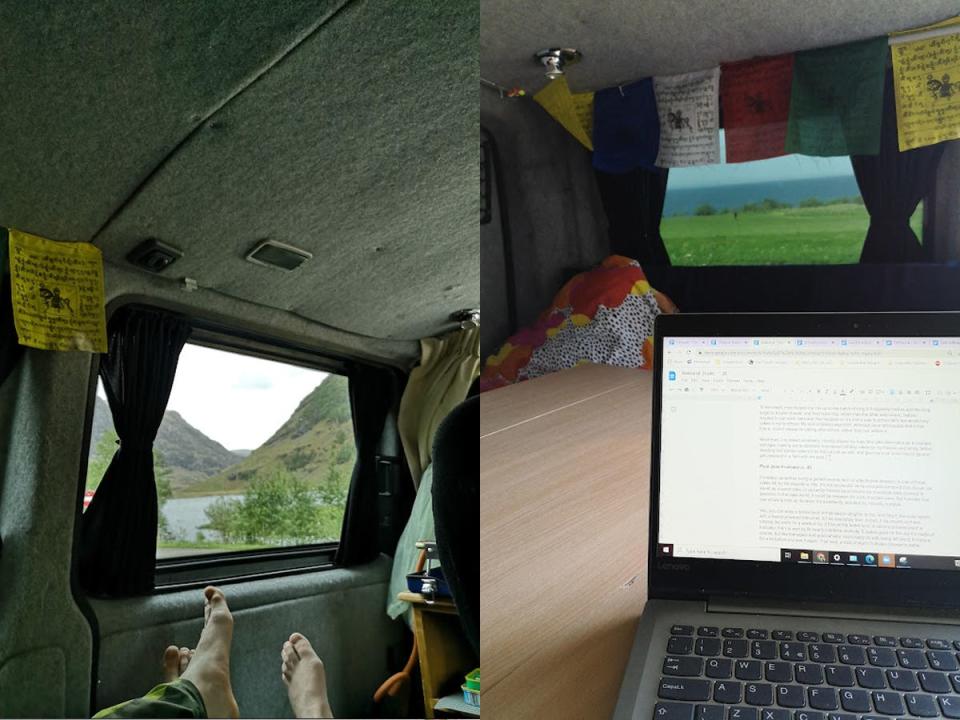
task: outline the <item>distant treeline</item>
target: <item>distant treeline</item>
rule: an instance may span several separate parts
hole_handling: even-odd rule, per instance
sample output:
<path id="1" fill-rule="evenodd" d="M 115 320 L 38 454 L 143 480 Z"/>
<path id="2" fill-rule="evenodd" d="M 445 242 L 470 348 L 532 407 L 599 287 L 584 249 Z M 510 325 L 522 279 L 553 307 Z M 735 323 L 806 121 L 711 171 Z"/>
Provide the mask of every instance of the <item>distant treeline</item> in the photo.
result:
<path id="1" fill-rule="evenodd" d="M 693 214 L 697 216 L 706 216 L 729 213 L 761 213 L 780 209 L 797 208 L 810 208 L 834 205 L 849 204 L 856 204 L 863 205 L 863 200 L 861 196 L 843 197 L 827 200 L 812 197 L 801 200 L 795 207 L 792 203 L 783 202 L 770 198 L 766 198 L 758 202 L 748 203 L 737 208 L 717 208 L 710 203 L 701 204 L 695 209 Z"/>

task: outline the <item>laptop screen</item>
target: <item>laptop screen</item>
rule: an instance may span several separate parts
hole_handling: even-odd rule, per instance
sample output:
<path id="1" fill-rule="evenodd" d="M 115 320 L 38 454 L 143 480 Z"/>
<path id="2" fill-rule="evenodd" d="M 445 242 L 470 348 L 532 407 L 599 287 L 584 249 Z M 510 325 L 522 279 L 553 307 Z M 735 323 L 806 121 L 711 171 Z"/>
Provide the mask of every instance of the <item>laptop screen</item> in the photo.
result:
<path id="1" fill-rule="evenodd" d="M 667 337 L 663 338 L 660 434 L 658 557 L 742 560 L 884 568 L 960 569 L 960 420 L 960 338 L 910 337 Z"/>

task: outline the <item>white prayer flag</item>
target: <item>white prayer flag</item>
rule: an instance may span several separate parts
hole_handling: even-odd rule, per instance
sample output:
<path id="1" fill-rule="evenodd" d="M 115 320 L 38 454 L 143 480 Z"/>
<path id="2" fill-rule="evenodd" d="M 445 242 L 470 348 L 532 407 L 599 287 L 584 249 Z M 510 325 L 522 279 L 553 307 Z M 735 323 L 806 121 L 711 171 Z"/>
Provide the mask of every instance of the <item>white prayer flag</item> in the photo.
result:
<path id="1" fill-rule="evenodd" d="M 661 167 L 678 167 L 720 163 L 719 126 L 719 104 L 718 99 L 720 70 L 718 66 L 710 70 L 663 77 L 654 77 L 653 82 L 660 124 L 660 136 L 659 151 L 656 164 Z"/>

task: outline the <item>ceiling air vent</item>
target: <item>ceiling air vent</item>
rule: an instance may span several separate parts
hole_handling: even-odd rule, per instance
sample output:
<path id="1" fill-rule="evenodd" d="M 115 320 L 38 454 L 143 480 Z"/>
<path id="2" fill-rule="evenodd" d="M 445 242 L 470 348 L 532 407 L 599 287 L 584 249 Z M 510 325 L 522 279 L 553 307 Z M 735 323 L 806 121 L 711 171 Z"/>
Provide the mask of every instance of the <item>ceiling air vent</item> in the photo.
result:
<path id="1" fill-rule="evenodd" d="M 148 239 L 136 246 L 127 256 L 127 260 L 137 266 L 154 273 L 158 273 L 164 270 L 184 254 L 177 248 L 154 239 Z"/>
<path id="2" fill-rule="evenodd" d="M 312 253 L 283 243 L 269 240 L 258 243 L 246 256 L 246 259 L 251 262 L 260 265 L 278 268 L 287 271 L 295 270 L 307 260 L 312 258 Z"/>

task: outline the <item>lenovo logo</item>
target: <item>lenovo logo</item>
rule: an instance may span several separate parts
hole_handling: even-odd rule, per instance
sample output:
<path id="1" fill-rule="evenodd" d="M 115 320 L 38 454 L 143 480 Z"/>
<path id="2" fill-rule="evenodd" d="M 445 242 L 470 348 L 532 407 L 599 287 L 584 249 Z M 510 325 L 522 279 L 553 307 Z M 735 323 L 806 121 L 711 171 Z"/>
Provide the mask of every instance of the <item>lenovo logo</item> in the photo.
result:
<path id="1" fill-rule="evenodd" d="M 663 570 L 690 571 L 690 565 L 686 563 L 670 562 L 660 562 L 658 567 Z"/>

